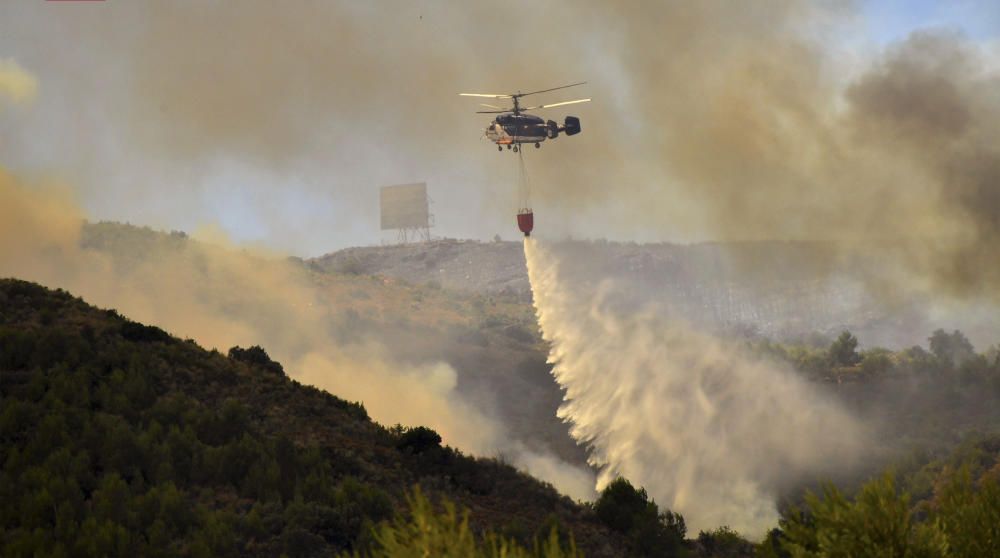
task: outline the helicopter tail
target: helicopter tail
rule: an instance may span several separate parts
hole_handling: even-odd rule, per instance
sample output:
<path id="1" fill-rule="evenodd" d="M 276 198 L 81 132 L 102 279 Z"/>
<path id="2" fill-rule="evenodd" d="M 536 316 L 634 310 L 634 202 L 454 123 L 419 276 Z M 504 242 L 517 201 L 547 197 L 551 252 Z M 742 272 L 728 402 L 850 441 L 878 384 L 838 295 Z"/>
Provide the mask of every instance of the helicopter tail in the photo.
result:
<path id="1" fill-rule="evenodd" d="M 572 116 L 566 116 L 563 126 L 559 126 L 555 121 L 549 120 L 546 124 L 546 130 L 548 139 L 554 139 L 558 136 L 560 132 L 564 132 L 566 135 L 571 136 L 580 133 L 581 129 L 579 118 Z"/>
<path id="2" fill-rule="evenodd" d="M 562 130 L 567 134 L 565 135 L 571 136 L 580 133 L 581 127 L 579 118 L 572 116 L 567 116 Z"/>

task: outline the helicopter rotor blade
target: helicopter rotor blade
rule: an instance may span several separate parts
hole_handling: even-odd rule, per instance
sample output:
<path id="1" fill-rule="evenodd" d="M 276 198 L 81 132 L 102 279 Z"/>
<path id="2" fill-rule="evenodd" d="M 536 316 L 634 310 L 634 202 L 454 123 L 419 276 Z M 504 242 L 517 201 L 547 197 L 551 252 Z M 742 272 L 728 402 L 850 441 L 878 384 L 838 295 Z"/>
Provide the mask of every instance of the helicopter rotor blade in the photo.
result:
<path id="1" fill-rule="evenodd" d="M 466 93 L 462 93 L 458 94 L 461 96 L 478 97 L 493 98 L 497 99 L 512 98 L 512 95 L 506 94 L 488 94 Z"/>
<path id="2" fill-rule="evenodd" d="M 480 106 L 487 107 L 493 109 L 500 110 L 504 110 L 503 107 L 492 105 L 490 104 L 480 103 Z"/>
<path id="3" fill-rule="evenodd" d="M 525 93 L 519 93 L 509 96 L 512 97 L 519 97 L 552 91 L 567 88 L 585 84 L 588 82 L 580 82 L 577 83 L 561 86 L 554 88 Z"/>
<path id="4" fill-rule="evenodd" d="M 496 110 L 492 111 L 476 111 L 477 114 L 500 114 L 510 112 L 512 112 L 508 110 Z"/>
<path id="5" fill-rule="evenodd" d="M 524 108 L 523 110 L 533 110 L 542 109 L 560 106 L 592 101 L 589 97 L 586 99 L 581 99 L 550 104 Z"/>

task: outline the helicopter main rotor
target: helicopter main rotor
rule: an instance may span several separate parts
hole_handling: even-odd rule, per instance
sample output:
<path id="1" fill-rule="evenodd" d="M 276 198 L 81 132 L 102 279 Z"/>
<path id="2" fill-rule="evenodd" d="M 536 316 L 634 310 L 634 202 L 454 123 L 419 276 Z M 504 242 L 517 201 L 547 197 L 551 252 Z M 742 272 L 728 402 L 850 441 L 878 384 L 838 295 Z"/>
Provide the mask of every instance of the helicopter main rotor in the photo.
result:
<path id="1" fill-rule="evenodd" d="M 586 82 L 576 83 L 547 89 L 524 93 L 502 94 L 459 93 L 462 96 L 492 98 L 497 99 L 511 99 L 514 107 L 510 109 L 505 109 L 492 105 L 482 105 L 498 110 L 484 111 L 477 111 L 477 113 L 486 114 L 496 114 L 510 112 L 518 116 L 522 111 L 539 109 L 591 101 L 591 99 L 581 99 L 525 108 L 521 108 L 519 101 L 521 97 L 558 90 L 585 84 Z"/>
<path id="2" fill-rule="evenodd" d="M 533 144 L 535 148 L 540 148 L 543 141 L 555 139 L 561 132 L 571 137 L 581 132 L 580 119 L 574 116 L 566 116 L 562 126 L 552 120 L 546 121 L 539 116 L 521 113 L 527 111 L 562 106 L 591 101 L 591 98 L 565 101 L 522 108 L 520 102 L 521 97 L 583 85 L 586 81 L 553 88 L 523 93 L 502 94 L 460 93 L 461 96 L 511 100 L 513 107 L 508 109 L 493 104 L 479 103 L 490 110 L 476 111 L 482 114 L 498 114 L 486 129 L 484 136 L 497 144 L 498 151 L 502 152 L 504 146 L 516 153 L 520 164 L 519 210 L 517 214 L 518 227 L 525 237 L 529 236 L 534 227 L 533 212 L 530 207 L 528 180 L 524 164 L 522 145 Z"/>

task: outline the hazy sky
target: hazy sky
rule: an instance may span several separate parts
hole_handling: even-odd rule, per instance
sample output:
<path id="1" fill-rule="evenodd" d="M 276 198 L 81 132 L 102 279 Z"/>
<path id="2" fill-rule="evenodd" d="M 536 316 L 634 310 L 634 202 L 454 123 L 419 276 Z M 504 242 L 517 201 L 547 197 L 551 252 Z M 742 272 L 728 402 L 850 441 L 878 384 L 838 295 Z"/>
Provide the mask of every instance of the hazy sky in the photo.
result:
<path id="1" fill-rule="evenodd" d="M 437 237 L 516 239 L 515 157 L 480 138 L 489 118 L 475 113 L 477 101 L 456 95 L 463 91 L 501 92 L 544 88 L 587 79 L 586 86 L 537 98 L 541 103 L 593 96 L 594 103 L 549 110 L 541 115 L 559 120 L 568 113 L 581 117 L 584 133 L 527 150 L 537 228 L 552 236 L 688 241 L 713 238 L 714 225 L 700 226 L 697 203 L 673 187 L 654 146 L 661 131 L 638 99 L 651 92 L 638 90 L 650 81 L 630 58 L 637 49 L 657 50 L 656 33 L 643 38 L 631 55 L 623 47 L 643 19 L 644 8 L 621 9 L 598 2 L 514 2 L 473 6 L 458 1 L 261 3 L 45 2 L 38 0 L 0 5 L 0 59 L 12 60 L 39 79 L 35 101 L 4 108 L 0 115 L 0 164 L 13 173 L 67 183 L 90 217 L 189 231 L 217 225 L 234 239 L 310 257 L 351 245 L 375 244 L 388 237 L 378 231 L 378 187 L 426 180 L 433 203 Z M 832 0 L 810 3 L 808 22 L 793 32 L 827 53 L 825 69 L 848 79 L 882 51 L 921 27 L 948 28 L 994 50 L 1000 41 L 1000 5 L 995 0 L 846 2 Z M 656 225 L 631 219 L 641 195 L 654 196 L 668 208 Z M 799 2 L 780 0 L 743 9 L 742 18 L 804 11 Z M 707 25 L 705 35 L 727 32 L 727 21 Z M 656 54 L 667 59 L 686 56 L 680 48 Z"/>
<path id="2" fill-rule="evenodd" d="M 913 30 L 928 27 L 950 27 L 959 29 L 970 36 L 985 40 L 996 39 L 1000 30 L 1000 8 L 997 3 L 991 0 L 870 0 L 862 3 L 862 10 L 868 22 L 867 26 L 873 39 L 881 43 L 886 43 L 903 38 Z"/>

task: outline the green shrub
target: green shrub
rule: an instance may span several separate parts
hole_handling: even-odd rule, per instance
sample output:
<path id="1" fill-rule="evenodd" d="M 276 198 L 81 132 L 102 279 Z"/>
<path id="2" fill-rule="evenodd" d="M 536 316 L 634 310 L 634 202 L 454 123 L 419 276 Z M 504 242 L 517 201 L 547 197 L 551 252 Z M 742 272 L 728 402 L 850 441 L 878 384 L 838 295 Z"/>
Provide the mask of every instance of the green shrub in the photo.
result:
<path id="1" fill-rule="evenodd" d="M 267 353 L 262 347 L 256 345 L 246 349 L 236 346 L 232 347 L 228 352 L 228 356 L 230 359 L 261 367 L 280 376 L 285 375 L 282 365 L 278 362 L 271 359 Z"/>
<path id="2" fill-rule="evenodd" d="M 806 496 L 806 510 L 790 510 L 780 522 L 785 535 L 780 545 L 794 557 L 809 557 L 846 558 L 864 556 L 895 558 L 947 557 L 947 540 L 933 523 L 916 523 L 910 509 L 910 498 L 908 494 L 898 491 L 894 476 L 888 473 L 865 484 L 853 501 L 848 499 L 833 485 L 824 486 L 821 496 L 811 493 Z"/>
<path id="3" fill-rule="evenodd" d="M 173 340 L 170 335 L 158 327 L 146 325 L 129 320 L 125 320 L 121 326 L 121 335 L 127 340 L 137 342 L 172 342 Z"/>
<path id="4" fill-rule="evenodd" d="M 755 546 L 737 532 L 727 526 L 723 526 L 709 532 L 701 531 L 696 541 L 702 554 L 720 558 L 728 557 L 751 556 Z"/>
<path id="5" fill-rule="evenodd" d="M 964 467 L 947 482 L 936 496 L 937 509 L 932 511 L 935 526 L 941 531 L 948 544 L 948 556 L 966 558 L 993 556 L 1000 556 L 1000 484 L 996 478 L 983 478 L 977 489 L 972 481 L 968 467 Z"/>
<path id="6" fill-rule="evenodd" d="M 885 349 L 878 348 L 863 352 L 860 364 L 861 372 L 868 376 L 878 376 L 892 369 L 893 363 L 891 356 L 891 352 Z"/>
<path id="7" fill-rule="evenodd" d="M 674 556 L 682 552 L 686 528 L 683 517 L 679 514 L 666 510 L 661 514 L 656 503 L 650 499 L 644 488 L 635 489 L 627 479 L 619 477 L 604 488 L 594 506 L 595 513 L 601 522 L 611 529 L 625 535 L 629 543 L 630 556 Z"/>
<path id="8" fill-rule="evenodd" d="M 417 486 L 407 498 L 409 514 L 399 516 L 392 522 L 383 524 L 374 530 L 372 547 L 365 552 L 355 552 L 354 557 L 364 556 L 368 558 L 421 558 L 428 557 L 485 558 L 573 558 L 580 556 L 571 538 L 566 548 L 560 542 L 558 533 L 554 528 L 544 542 L 536 541 L 532 549 L 526 549 L 513 541 L 489 532 L 479 537 L 469 528 L 468 511 L 459 512 L 453 503 L 446 501 L 441 502 L 442 510 L 439 514 Z"/>
<path id="9" fill-rule="evenodd" d="M 858 354 L 857 349 L 859 343 L 857 338 L 845 329 L 840 335 L 831 345 L 829 349 L 829 356 L 831 361 L 834 365 L 848 367 L 853 366 L 861 362 L 861 356 Z"/>
<path id="10" fill-rule="evenodd" d="M 434 449 L 440 449 L 442 438 L 437 432 L 430 428 L 422 426 L 404 429 L 396 444 L 397 449 L 405 453 L 419 454 Z"/>

